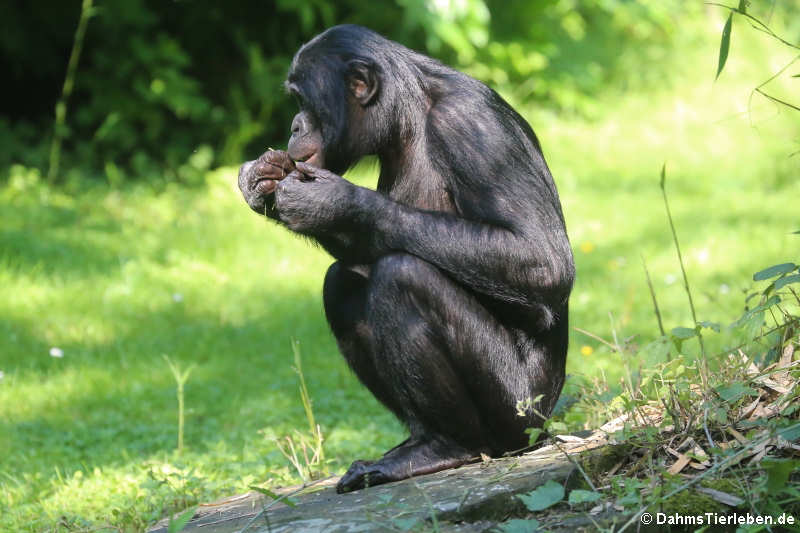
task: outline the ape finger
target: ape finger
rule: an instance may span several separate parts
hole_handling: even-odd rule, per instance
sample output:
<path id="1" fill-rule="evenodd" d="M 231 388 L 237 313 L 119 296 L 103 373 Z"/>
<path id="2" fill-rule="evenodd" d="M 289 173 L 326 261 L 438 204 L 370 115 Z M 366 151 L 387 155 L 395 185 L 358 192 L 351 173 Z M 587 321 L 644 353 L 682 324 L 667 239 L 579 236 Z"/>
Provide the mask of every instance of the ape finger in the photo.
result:
<path id="1" fill-rule="evenodd" d="M 319 172 L 319 168 L 314 166 L 307 163 L 298 161 L 296 163 L 296 167 L 297 171 L 303 175 L 306 180 L 312 180 L 318 177 Z"/>

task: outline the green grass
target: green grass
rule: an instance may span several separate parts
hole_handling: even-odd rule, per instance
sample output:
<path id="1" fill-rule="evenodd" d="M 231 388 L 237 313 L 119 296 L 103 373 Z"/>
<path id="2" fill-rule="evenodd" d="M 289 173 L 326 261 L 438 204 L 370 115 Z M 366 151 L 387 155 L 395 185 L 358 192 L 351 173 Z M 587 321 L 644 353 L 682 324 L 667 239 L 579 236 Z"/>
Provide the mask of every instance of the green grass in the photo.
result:
<path id="1" fill-rule="evenodd" d="M 130 186 L 116 191 L 91 184 L 62 190 L 46 188 L 20 168 L 0 194 L 0 385 L 0 530 L 39 531 L 58 524 L 77 530 L 107 525 L 136 531 L 160 516 L 203 500 L 243 491 L 252 483 L 287 484 L 297 481 L 290 466 L 269 439 L 307 426 L 293 365 L 291 339 L 300 340 L 304 372 L 333 471 L 341 471 L 353 458 L 375 456 L 403 438 L 403 429 L 350 374 L 326 325 L 321 302 L 321 282 L 330 259 L 319 250 L 248 211 L 235 187 L 235 168 L 208 173 L 206 188 Z M 700 319 L 729 322 L 739 315 L 752 272 L 771 264 L 798 259 L 800 220 L 798 213 L 800 162 L 798 116 L 756 98 L 746 114 L 749 89 L 764 80 L 782 52 L 735 33 L 728 64 L 719 82 L 713 84 L 717 36 L 712 36 L 674 73 L 672 86 L 642 94 L 613 90 L 598 97 L 604 114 L 592 122 L 532 109 L 526 113 L 540 137 L 559 187 L 579 271 L 571 303 L 571 324 L 610 339 L 610 314 L 621 338 L 637 334 L 642 343 L 658 335 L 640 259 L 647 259 L 667 327 L 690 325 L 690 317 L 658 187 L 660 164 L 667 162 L 667 185 Z M 621 376 L 619 357 L 584 335 L 573 333 L 568 371 L 595 377 L 601 368 L 613 383 Z M 178 455 L 176 385 L 163 355 L 183 366 L 196 365 L 186 385 L 185 450 Z M 54 346 L 64 351 L 61 359 L 48 354 Z M 363 172 L 356 178 L 364 184 L 372 179 Z"/>

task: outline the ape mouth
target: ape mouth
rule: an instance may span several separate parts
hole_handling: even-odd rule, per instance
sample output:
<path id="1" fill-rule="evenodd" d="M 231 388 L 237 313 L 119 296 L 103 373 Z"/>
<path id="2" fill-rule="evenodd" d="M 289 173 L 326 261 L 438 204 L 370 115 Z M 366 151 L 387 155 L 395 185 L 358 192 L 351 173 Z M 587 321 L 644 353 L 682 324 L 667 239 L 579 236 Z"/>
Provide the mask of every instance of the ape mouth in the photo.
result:
<path id="1" fill-rule="evenodd" d="M 293 159 L 297 162 L 307 163 L 308 164 L 319 167 L 321 158 L 319 155 L 319 152 L 312 152 L 312 153 Z"/>

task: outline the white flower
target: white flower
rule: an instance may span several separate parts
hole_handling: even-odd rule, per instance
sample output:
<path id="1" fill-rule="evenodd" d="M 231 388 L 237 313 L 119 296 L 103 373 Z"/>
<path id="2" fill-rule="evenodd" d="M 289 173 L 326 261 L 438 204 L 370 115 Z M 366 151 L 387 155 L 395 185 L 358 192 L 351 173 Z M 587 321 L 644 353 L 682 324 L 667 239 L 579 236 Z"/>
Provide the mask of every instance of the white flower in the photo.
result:
<path id="1" fill-rule="evenodd" d="M 49 351 L 49 355 L 52 357 L 57 358 L 63 358 L 64 354 L 63 350 L 61 348 L 57 347 L 51 347 Z"/>
<path id="2" fill-rule="evenodd" d="M 174 293 L 172 296 L 173 301 L 177 303 L 182 302 L 184 298 L 182 294 L 180 293 Z"/>

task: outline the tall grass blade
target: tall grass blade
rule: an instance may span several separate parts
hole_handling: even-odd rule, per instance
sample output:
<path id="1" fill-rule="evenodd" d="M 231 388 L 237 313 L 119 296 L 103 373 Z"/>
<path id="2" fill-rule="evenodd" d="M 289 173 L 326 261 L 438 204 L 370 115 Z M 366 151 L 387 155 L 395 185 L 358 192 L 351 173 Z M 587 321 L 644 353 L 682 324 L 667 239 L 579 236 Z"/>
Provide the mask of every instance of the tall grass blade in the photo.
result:
<path id="1" fill-rule="evenodd" d="M 718 79 L 725 66 L 728 57 L 732 25 L 732 18 L 733 14 L 731 11 L 723 29 L 718 62 L 718 68 L 715 79 Z"/>

